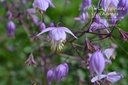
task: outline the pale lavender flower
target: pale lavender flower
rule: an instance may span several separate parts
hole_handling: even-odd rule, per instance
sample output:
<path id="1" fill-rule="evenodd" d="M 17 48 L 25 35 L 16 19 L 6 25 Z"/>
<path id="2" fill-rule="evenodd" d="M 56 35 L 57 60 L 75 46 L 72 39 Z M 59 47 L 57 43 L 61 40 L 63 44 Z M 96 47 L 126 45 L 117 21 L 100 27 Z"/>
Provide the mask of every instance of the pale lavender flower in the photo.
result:
<path id="1" fill-rule="evenodd" d="M 66 63 L 62 63 L 64 64 L 61 64 L 58 66 L 57 67 L 55 70 L 55 75 L 54 75 L 56 82 L 59 82 L 63 77 L 67 75 L 68 71 L 68 65 Z"/>
<path id="2" fill-rule="evenodd" d="M 34 59 L 33 54 L 31 53 L 28 58 L 25 62 L 26 65 L 36 65 L 36 63 Z"/>
<path id="3" fill-rule="evenodd" d="M 117 6 L 119 2 L 118 0 L 102 0 L 101 5 L 103 8 L 105 12 L 106 12 L 106 11 L 110 4 L 115 7 L 117 8 Z"/>
<path id="4" fill-rule="evenodd" d="M 116 71 L 112 72 L 111 72 L 107 74 L 107 78 L 106 79 L 110 82 L 116 82 L 122 78 L 123 78 L 122 74 L 118 72 L 114 72 Z"/>
<path id="5" fill-rule="evenodd" d="M 55 7 L 52 3 L 52 1 L 50 0 L 34 0 L 33 4 L 34 8 L 35 8 L 42 11 L 46 11 L 49 6 Z"/>
<path id="6" fill-rule="evenodd" d="M 7 24 L 6 28 L 6 32 L 8 36 L 13 37 L 14 35 L 15 25 L 13 21 L 9 21 Z"/>
<path id="7" fill-rule="evenodd" d="M 83 10 L 80 14 L 80 16 L 73 19 L 81 22 L 86 22 L 88 17 L 88 13 L 84 11 Z"/>
<path id="8" fill-rule="evenodd" d="M 117 19 L 117 18 L 114 14 L 110 16 L 110 23 L 112 26 L 113 28 L 115 26 Z"/>
<path id="9" fill-rule="evenodd" d="M 50 84 L 52 80 L 52 79 L 54 76 L 54 72 L 51 68 L 49 71 L 48 69 L 47 76 L 47 80 L 48 84 Z"/>
<path id="10" fill-rule="evenodd" d="M 7 11 L 6 16 L 6 17 L 9 21 L 12 17 L 12 15 L 11 11 Z"/>
<path id="11" fill-rule="evenodd" d="M 81 9 L 85 9 L 91 6 L 91 0 L 82 0 Z"/>
<path id="12" fill-rule="evenodd" d="M 42 31 L 45 29 L 46 29 L 46 27 L 45 23 L 41 21 L 38 26 L 39 30 Z"/>
<path id="13" fill-rule="evenodd" d="M 105 67 L 105 60 L 103 54 L 102 55 L 101 51 L 97 51 L 93 53 L 90 60 L 90 65 L 91 69 L 95 71 L 98 75 L 99 77 L 103 71 Z"/>
<path id="14" fill-rule="evenodd" d="M 97 20 L 95 20 L 100 22 L 93 22 L 90 27 L 89 30 L 89 32 L 92 32 L 98 29 L 101 30 L 101 29 L 105 29 L 109 26 L 107 20 L 103 18 L 104 19 Z"/>
<path id="15" fill-rule="evenodd" d="M 103 74 L 99 76 L 96 76 L 91 79 L 91 82 L 95 82 L 104 78 L 106 78 L 107 81 L 112 82 L 110 83 L 116 82 L 122 78 L 123 78 L 122 74 L 118 72 L 114 72 L 116 71 L 108 73 L 107 74 Z"/>
<path id="16" fill-rule="evenodd" d="M 51 48 L 54 50 L 58 50 L 56 51 L 61 50 L 64 45 L 63 43 L 66 41 L 66 32 L 72 35 L 73 36 L 77 39 L 77 38 L 68 28 L 64 27 L 49 27 L 40 32 L 37 36 L 38 36 L 44 33 L 49 31 L 49 35 L 51 39 Z"/>
<path id="17" fill-rule="evenodd" d="M 118 16 L 116 17 L 123 18 L 128 12 L 128 0 L 120 0 L 118 5 L 117 8 L 118 6 L 117 13 L 118 11 Z"/>
<path id="18" fill-rule="evenodd" d="M 113 48 L 108 48 L 104 50 L 103 49 L 103 54 L 108 58 L 106 59 L 115 58 L 115 52 L 114 54 L 115 49 Z"/>

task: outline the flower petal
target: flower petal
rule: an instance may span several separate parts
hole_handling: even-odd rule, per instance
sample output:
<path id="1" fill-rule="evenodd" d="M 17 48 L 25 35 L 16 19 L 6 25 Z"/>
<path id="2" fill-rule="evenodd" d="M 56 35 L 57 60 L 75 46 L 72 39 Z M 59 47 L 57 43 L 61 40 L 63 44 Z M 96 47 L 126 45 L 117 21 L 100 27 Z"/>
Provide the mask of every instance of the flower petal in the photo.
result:
<path id="1" fill-rule="evenodd" d="M 55 8 L 55 7 L 51 0 L 47 0 L 49 4 L 51 7 Z"/>
<path id="2" fill-rule="evenodd" d="M 96 76 L 91 79 L 91 82 L 95 82 L 99 80 L 101 80 L 101 79 L 106 77 L 106 75 L 99 75 L 101 76 Z"/>
<path id="3" fill-rule="evenodd" d="M 58 28 L 70 34 L 76 38 L 77 39 L 78 39 L 68 28 L 64 27 L 60 27 Z"/>
<path id="4" fill-rule="evenodd" d="M 51 30 L 55 29 L 55 27 L 51 27 L 47 28 L 42 31 L 38 34 L 36 35 L 38 36 L 42 34 Z"/>

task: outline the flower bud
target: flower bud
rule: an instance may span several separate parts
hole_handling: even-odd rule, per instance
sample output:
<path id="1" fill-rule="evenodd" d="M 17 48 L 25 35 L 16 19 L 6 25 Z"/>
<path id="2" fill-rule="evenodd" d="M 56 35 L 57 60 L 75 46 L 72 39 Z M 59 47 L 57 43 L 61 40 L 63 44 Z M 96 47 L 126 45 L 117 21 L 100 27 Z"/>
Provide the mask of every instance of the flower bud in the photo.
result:
<path id="1" fill-rule="evenodd" d="M 50 84 L 54 75 L 54 71 L 50 69 L 49 71 L 48 69 L 47 76 L 47 80 L 48 84 Z"/>
<path id="2" fill-rule="evenodd" d="M 67 75 L 68 71 L 68 65 L 65 63 L 61 64 L 55 69 L 55 78 L 56 82 L 59 82 L 62 78 L 63 77 L 66 75 Z"/>
<path id="3" fill-rule="evenodd" d="M 105 60 L 103 54 L 102 55 L 101 51 L 97 51 L 93 53 L 91 57 L 90 62 L 91 67 L 98 75 L 99 77 L 103 71 L 105 67 Z"/>
<path id="4" fill-rule="evenodd" d="M 41 31 L 45 29 L 46 27 L 45 23 L 41 21 L 38 26 L 39 30 Z"/>
<path id="5" fill-rule="evenodd" d="M 25 62 L 25 64 L 30 65 L 36 65 L 36 63 L 34 59 L 33 54 L 31 53 L 28 58 Z"/>
<path id="6" fill-rule="evenodd" d="M 6 17 L 9 21 L 12 17 L 12 15 L 11 11 L 7 11 L 6 16 Z"/>
<path id="7" fill-rule="evenodd" d="M 49 25 L 49 27 L 55 27 L 54 22 L 50 22 Z"/>
<path id="8" fill-rule="evenodd" d="M 118 18 L 114 15 L 111 15 L 110 18 L 110 23 L 112 26 L 113 28 L 115 26 L 117 19 Z"/>
<path id="9" fill-rule="evenodd" d="M 6 32 L 8 36 L 13 37 L 14 35 L 15 26 L 14 22 L 10 21 L 7 23 L 6 30 Z"/>

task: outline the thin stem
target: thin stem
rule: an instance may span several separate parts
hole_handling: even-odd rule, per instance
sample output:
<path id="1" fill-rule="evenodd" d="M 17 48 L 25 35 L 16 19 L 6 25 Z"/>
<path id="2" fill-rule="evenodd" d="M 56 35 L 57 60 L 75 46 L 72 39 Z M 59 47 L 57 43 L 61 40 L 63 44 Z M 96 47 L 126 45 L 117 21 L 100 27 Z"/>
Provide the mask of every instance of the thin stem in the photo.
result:
<path id="1" fill-rule="evenodd" d="M 111 39 L 123 50 L 128 56 L 128 53 L 123 47 L 119 45 L 117 41 L 115 39 L 114 40 L 112 36 Z"/>

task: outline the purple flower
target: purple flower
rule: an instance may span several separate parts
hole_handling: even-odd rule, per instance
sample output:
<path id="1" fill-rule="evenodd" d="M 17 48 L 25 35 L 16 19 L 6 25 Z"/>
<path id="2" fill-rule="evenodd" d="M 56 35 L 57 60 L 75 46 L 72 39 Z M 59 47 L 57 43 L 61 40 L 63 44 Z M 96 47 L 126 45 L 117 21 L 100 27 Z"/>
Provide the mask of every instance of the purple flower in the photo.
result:
<path id="1" fill-rule="evenodd" d="M 122 74 L 118 72 L 111 72 L 107 74 L 107 80 L 110 82 L 116 82 L 122 78 L 123 78 Z"/>
<path id="2" fill-rule="evenodd" d="M 74 19 L 78 21 L 85 22 L 86 22 L 88 17 L 88 13 L 84 11 L 83 10 L 80 14 L 80 16 L 75 18 Z"/>
<path id="3" fill-rule="evenodd" d="M 103 71 L 105 67 L 105 60 L 103 54 L 102 55 L 101 51 L 97 51 L 93 53 L 90 60 L 90 65 L 91 69 L 95 71 L 98 75 L 99 77 Z M 93 71 L 92 70 L 92 72 L 93 72 Z"/>
<path id="4" fill-rule="evenodd" d="M 25 62 L 25 64 L 30 65 L 36 65 L 36 63 L 34 59 L 33 54 L 31 53 L 28 58 Z"/>
<path id="5" fill-rule="evenodd" d="M 116 71 L 112 72 L 111 72 L 107 74 L 103 74 L 99 76 L 96 76 L 91 79 L 91 82 L 95 82 L 104 78 L 106 78 L 106 80 L 112 83 L 112 82 L 116 82 L 122 78 L 123 78 L 122 74 L 118 72 L 114 72 Z"/>
<path id="6" fill-rule="evenodd" d="M 106 59 L 115 58 L 115 52 L 114 54 L 115 49 L 113 48 L 109 48 L 104 50 L 103 51 L 104 55 L 108 58 Z"/>
<path id="7" fill-rule="evenodd" d="M 41 21 L 38 26 L 39 30 L 42 31 L 45 29 L 46 29 L 46 27 L 45 23 Z"/>
<path id="8" fill-rule="evenodd" d="M 110 23 L 112 26 L 113 28 L 115 26 L 117 19 L 117 18 L 114 14 L 110 16 Z"/>
<path id="9" fill-rule="evenodd" d="M 8 36 L 13 37 L 14 35 L 15 25 L 13 21 L 9 21 L 7 24 L 6 28 L 6 32 Z"/>
<path id="10" fill-rule="evenodd" d="M 91 6 L 91 0 L 82 0 L 81 9 L 83 9 L 87 8 Z"/>
<path id="11" fill-rule="evenodd" d="M 107 20 L 105 19 L 101 19 L 99 20 L 95 20 L 100 22 L 93 22 L 90 27 L 89 30 L 89 32 L 92 32 L 98 29 L 100 30 L 108 27 L 109 26 Z"/>
<path id="12" fill-rule="evenodd" d="M 50 84 L 52 80 L 52 79 L 54 76 L 54 72 L 51 68 L 49 71 L 48 69 L 47 76 L 47 80 L 48 84 Z"/>
<path id="13" fill-rule="evenodd" d="M 66 32 L 70 34 L 76 38 L 77 38 L 68 28 L 64 27 L 49 27 L 40 32 L 37 36 L 38 36 L 44 33 L 49 31 L 49 35 L 51 39 L 51 43 L 50 41 L 51 44 L 51 48 L 54 50 L 58 50 L 56 51 L 61 50 L 64 45 L 63 43 L 66 41 Z"/>
<path id="14" fill-rule="evenodd" d="M 101 19 L 99 14 L 96 14 L 94 18 L 94 22 L 95 22 L 99 23 Z"/>
<path id="15" fill-rule="evenodd" d="M 46 11 L 46 9 L 50 6 L 55 7 L 52 3 L 52 1 L 50 0 L 34 0 L 33 4 L 34 8 L 36 8 L 38 10 L 42 11 Z"/>
<path id="16" fill-rule="evenodd" d="M 50 22 L 49 25 L 49 27 L 55 27 L 54 22 Z"/>
<path id="17" fill-rule="evenodd" d="M 68 65 L 66 63 L 62 63 L 64 64 L 61 64 L 58 66 L 57 67 L 55 70 L 55 78 L 56 82 L 59 82 L 63 77 L 67 75 L 68 71 Z"/>
<path id="18" fill-rule="evenodd" d="M 105 12 L 106 12 L 106 11 L 110 4 L 114 6 L 114 7 L 118 7 L 117 6 L 119 2 L 118 0 L 102 0 L 101 5 L 103 8 Z"/>
<path id="19" fill-rule="evenodd" d="M 7 11 L 6 16 L 6 17 L 9 21 L 12 17 L 12 15 L 11 11 Z"/>
<path id="20" fill-rule="evenodd" d="M 123 18 L 128 12 L 128 0 L 120 0 L 118 5 L 117 8 L 118 6 L 117 13 L 118 11 L 118 16 L 116 17 Z"/>

